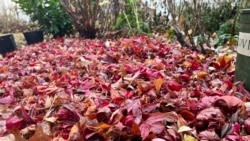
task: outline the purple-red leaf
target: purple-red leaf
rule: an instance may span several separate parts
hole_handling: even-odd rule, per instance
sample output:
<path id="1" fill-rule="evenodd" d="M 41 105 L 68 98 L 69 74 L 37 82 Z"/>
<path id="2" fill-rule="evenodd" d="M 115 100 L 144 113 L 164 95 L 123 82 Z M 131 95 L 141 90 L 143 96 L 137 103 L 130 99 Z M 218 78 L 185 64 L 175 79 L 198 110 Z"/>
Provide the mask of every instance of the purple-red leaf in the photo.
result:
<path id="1" fill-rule="evenodd" d="M 180 91 L 183 87 L 184 86 L 180 84 L 175 81 L 170 81 L 166 84 L 168 84 L 168 88 L 171 90 L 176 91 Z"/>
<path id="2" fill-rule="evenodd" d="M 5 104 L 10 105 L 14 103 L 15 99 L 14 90 L 12 89 L 9 90 L 9 95 L 2 98 L 0 98 L 0 102 L 1 104 Z"/>
<path id="3" fill-rule="evenodd" d="M 205 109 L 198 113 L 198 115 L 196 117 L 196 128 L 200 130 L 204 130 L 210 128 L 220 129 L 221 127 L 225 122 L 225 117 L 219 108 L 216 108 L 213 107 Z"/>
<path id="4" fill-rule="evenodd" d="M 179 119 L 178 118 L 177 114 L 170 112 L 166 112 L 168 113 L 156 113 L 150 114 L 149 118 L 144 122 L 140 125 L 141 135 L 144 140 L 149 134 L 149 132 L 153 132 L 154 133 L 159 134 L 165 129 L 165 125 L 162 123 L 167 122 L 175 122 Z"/>
<path id="5" fill-rule="evenodd" d="M 140 124 L 142 117 L 142 110 L 141 109 L 142 107 L 140 99 L 135 99 L 137 100 L 132 101 L 132 103 L 128 105 L 128 109 L 127 107 L 128 112 L 131 112 L 131 110 L 134 117 L 134 121 L 136 124 Z"/>
<path id="6" fill-rule="evenodd" d="M 147 123 L 142 123 L 139 128 L 140 128 L 141 134 L 141 136 L 143 140 L 147 138 L 151 130 L 150 127 L 151 129 L 150 125 L 146 124 Z"/>
<path id="7" fill-rule="evenodd" d="M 177 114 L 176 114 L 172 112 L 169 112 L 165 113 L 156 113 L 150 114 L 150 116 L 145 122 L 150 125 L 151 125 L 157 122 L 167 121 L 168 122 L 175 122 L 179 119 L 178 118 Z"/>
<path id="8" fill-rule="evenodd" d="M 24 120 L 16 116 L 13 116 L 7 119 L 6 120 L 6 127 L 8 130 L 19 129 L 23 128 Z"/>

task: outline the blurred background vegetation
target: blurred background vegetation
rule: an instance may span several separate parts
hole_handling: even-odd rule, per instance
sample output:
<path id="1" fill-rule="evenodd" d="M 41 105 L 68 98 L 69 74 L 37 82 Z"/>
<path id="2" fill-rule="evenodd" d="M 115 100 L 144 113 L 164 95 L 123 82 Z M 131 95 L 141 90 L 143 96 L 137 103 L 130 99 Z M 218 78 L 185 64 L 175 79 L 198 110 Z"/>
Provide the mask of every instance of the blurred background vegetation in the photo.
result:
<path id="1" fill-rule="evenodd" d="M 209 0 L 207 1 L 191 0 L 109 0 L 26 0 L 11 0 L 17 4 L 18 8 L 25 12 L 30 18 L 29 22 L 16 18 L 15 12 L 10 13 L 7 15 L 0 15 L 0 33 L 15 32 L 21 32 L 31 30 L 35 27 L 44 30 L 46 34 L 52 35 L 52 37 L 74 35 L 72 34 L 78 33 L 80 37 L 87 38 L 110 38 L 127 37 L 137 35 L 145 35 L 152 36 L 163 35 L 171 39 L 176 39 L 184 46 L 188 46 L 200 51 L 204 52 L 207 47 L 220 47 L 226 44 L 232 45 L 236 45 L 238 36 L 238 18 L 240 9 L 246 8 L 250 5 L 248 0 Z"/>

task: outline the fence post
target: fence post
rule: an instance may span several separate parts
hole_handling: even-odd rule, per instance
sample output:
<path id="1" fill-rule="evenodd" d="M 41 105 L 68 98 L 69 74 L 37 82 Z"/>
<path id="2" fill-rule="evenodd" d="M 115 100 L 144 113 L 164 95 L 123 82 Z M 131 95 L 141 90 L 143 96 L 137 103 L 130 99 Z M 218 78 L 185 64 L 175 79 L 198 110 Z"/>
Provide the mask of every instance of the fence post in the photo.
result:
<path id="1" fill-rule="evenodd" d="M 243 81 L 244 83 L 245 88 L 249 91 L 250 91 L 250 9 L 244 9 L 240 11 L 239 23 L 240 27 L 239 37 L 237 51 L 236 65 L 235 74 L 235 81 Z"/>

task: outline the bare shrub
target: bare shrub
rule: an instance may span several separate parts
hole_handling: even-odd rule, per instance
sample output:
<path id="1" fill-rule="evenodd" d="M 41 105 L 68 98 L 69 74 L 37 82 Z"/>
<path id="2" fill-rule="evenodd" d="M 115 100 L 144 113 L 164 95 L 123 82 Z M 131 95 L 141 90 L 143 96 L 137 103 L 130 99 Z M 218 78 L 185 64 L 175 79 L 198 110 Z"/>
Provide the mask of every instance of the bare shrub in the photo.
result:
<path id="1" fill-rule="evenodd" d="M 96 38 L 97 34 L 103 34 L 107 31 L 110 30 L 111 26 L 116 20 L 118 16 L 120 8 L 120 4 L 119 0 L 109 0 L 111 1 L 103 0 L 98 0 L 94 1 L 90 0 L 61 0 L 61 3 L 70 17 L 76 29 L 79 33 L 80 37 L 89 38 Z"/>
<path id="2" fill-rule="evenodd" d="M 19 11 L 16 5 L 12 5 L 4 6 L 3 4 L 2 9 L 3 12 L 0 13 L 0 32 L 3 33 L 24 32 L 23 31 L 27 30 L 29 27 L 28 23 L 29 24 L 27 20 L 23 19 L 20 17 L 21 11 Z"/>

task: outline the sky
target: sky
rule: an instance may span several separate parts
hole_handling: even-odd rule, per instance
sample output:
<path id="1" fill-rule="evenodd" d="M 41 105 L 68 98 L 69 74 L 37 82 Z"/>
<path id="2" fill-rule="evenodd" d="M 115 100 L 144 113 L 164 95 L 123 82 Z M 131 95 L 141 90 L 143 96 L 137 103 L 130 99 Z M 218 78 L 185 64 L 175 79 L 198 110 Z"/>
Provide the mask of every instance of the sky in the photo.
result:
<path id="1" fill-rule="evenodd" d="M 12 11 L 13 14 L 13 9 L 15 9 L 15 3 L 10 0 L 0 0 L 0 14 L 5 14 L 9 15 Z M 29 17 L 19 10 L 18 13 L 18 18 L 20 19 L 29 21 Z"/>

